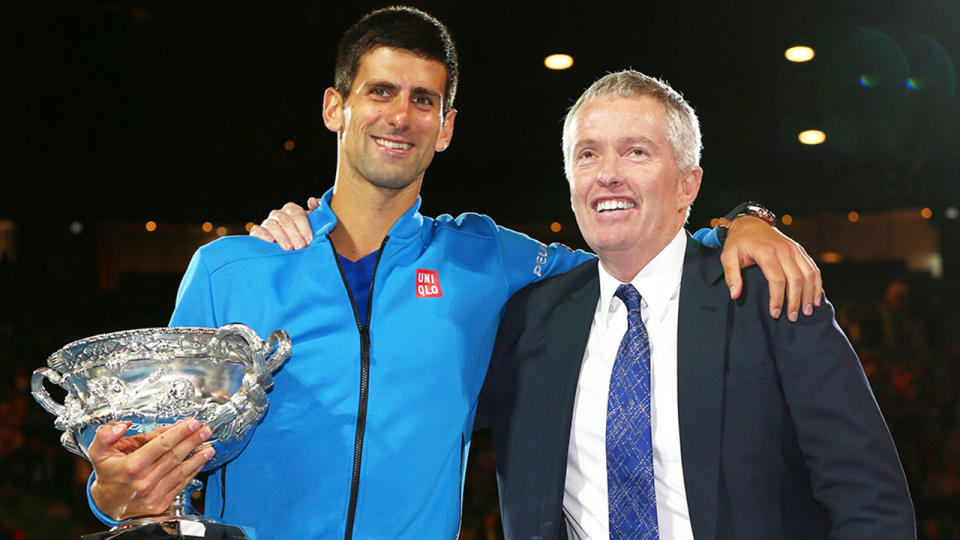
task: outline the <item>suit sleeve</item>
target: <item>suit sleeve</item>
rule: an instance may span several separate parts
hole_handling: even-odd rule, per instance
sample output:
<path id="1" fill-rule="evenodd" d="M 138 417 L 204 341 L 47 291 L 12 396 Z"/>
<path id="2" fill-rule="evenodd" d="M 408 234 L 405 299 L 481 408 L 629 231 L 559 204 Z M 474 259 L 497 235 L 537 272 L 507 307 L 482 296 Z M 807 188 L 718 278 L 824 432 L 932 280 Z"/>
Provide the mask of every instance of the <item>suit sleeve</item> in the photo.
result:
<path id="1" fill-rule="evenodd" d="M 792 323 L 783 318 L 768 323 L 773 325 L 776 364 L 784 395 L 810 477 L 813 494 L 827 512 L 831 523 L 831 538 L 874 538 L 897 539 L 916 538 L 914 513 L 905 477 L 895 446 L 856 354 L 836 322 L 832 305 L 824 301 L 824 306 L 816 309 L 813 315 Z"/>

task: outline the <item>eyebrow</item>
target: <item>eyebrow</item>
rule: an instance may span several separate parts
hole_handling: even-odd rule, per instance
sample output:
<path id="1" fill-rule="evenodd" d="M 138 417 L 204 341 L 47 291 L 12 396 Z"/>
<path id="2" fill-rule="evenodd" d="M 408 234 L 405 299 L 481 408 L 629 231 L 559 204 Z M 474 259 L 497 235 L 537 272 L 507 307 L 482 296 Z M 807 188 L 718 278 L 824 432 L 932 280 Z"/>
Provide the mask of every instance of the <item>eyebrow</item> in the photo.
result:
<path id="1" fill-rule="evenodd" d="M 620 146 L 627 144 L 641 143 L 656 146 L 655 142 L 649 138 L 644 136 L 631 136 L 629 137 L 624 137 L 617 139 L 616 144 Z M 575 151 L 587 146 L 595 146 L 598 141 L 594 139 L 584 139 L 576 141 L 573 147 Z"/>
<path id="2" fill-rule="evenodd" d="M 369 87 L 382 87 L 395 92 L 400 90 L 400 86 L 392 82 L 384 80 L 374 80 L 368 82 L 366 86 Z M 438 100 L 442 100 L 442 94 L 428 88 L 419 86 L 411 89 L 411 94 L 416 95 L 427 95 L 435 98 Z"/>

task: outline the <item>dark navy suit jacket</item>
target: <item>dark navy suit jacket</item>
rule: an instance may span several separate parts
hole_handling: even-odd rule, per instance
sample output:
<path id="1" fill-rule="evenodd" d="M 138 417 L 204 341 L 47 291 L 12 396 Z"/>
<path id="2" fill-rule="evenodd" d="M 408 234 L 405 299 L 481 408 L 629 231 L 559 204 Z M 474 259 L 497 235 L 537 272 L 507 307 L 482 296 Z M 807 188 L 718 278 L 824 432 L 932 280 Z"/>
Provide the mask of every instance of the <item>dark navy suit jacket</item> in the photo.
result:
<path id="1" fill-rule="evenodd" d="M 828 303 L 794 323 L 768 316 L 768 285 L 756 267 L 744 270 L 745 288 L 740 300 L 730 301 L 718 253 L 688 237 L 679 300 L 678 355 L 678 406 L 683 472 L 692 528 L 696 539 L 865 538 L 901 539 L 915 537 L 913 508 L 896 450 L 854 351 L 835 321 L 833 309 Z M 507 539 L 553 539 L 566 537 L 562 505 L 572 414 L 580 367 L 599 295 L 598 269 L 596 260 L 517 292 L 506 308 L 480 403 L 480 423 L 489 422 L 493 430 L 503 524 Z"/>

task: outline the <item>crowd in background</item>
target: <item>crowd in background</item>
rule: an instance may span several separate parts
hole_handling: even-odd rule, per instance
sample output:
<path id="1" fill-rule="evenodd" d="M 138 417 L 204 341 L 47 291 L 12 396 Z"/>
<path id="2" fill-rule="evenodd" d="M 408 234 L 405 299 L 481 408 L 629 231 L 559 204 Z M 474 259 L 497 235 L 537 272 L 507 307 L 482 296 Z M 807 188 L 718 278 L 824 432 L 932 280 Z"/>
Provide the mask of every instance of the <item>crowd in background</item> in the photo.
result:
<path id="1" fill-rule="evenodd" d="M 836 307 L 839 323 L 854 344 L 897 445 L 913 495 L 920 539 L 960 539 L 960 416 L 960 311 L 960 287 L 947 280 L 934 280 L 923 274 L 872 273 L 869 265 L 853 271 L 824 269 L 827 293 Z M 30 393 L 30 376 L 49 354 L 69 341 L 105 331 L 165 324 L 177 278 L 173 276 L 164 287 L 152 279 L 149 288 L 132 278 L 123 289 L 107 296 L 72 282 L 50 287 L 31 287 L 29 282 L 42 277 L 16 274 L 4 257 L 0 264 L 0 491 L 0 540 L 13 539 L 37 540 L 71 538 L 105 529 L 88 511 L 84 486 L 91 469 L 85 460 L 66 451 L 59 443 L 60 432 L 53 427 L 53 417 L 36 404 Z M 499 539 L 494 458 L 487 433 L 478 433 L 474 438 L 465 490 L 462 539 Z"/>

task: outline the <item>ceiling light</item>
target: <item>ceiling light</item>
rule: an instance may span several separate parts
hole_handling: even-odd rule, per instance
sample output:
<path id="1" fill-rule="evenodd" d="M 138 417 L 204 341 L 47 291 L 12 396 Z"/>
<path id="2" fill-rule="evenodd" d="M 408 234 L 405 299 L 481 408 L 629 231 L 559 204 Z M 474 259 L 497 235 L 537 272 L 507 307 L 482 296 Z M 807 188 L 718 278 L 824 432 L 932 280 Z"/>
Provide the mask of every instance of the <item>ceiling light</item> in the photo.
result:
<path id="1" fill-rule="evenodd" d="M 817 145 L 823 143 L 826 138 L 825 133 L 819 130 L 806 130 L 798 134 L 798 139 L 802 144 L 809 145 Z"/>
<path id="2" fill-rule="evenodd" d="M 784 54 L 785 58 L 789 61 L 797 63 L 807 62 L 813 59 L 815 55 L 814 51 L 811 47 L 805 46 L 795 46 L 787 49 Z"/>
<path id="3" fill-rule="evenodd" d="M 570 55 L 564 54 L 553 54 L 548 56 L 544 60 L 544 64 L 548 69 L 557 70 L 562 70 L 570 68 L 573 64 L 573 59 Z"/>

